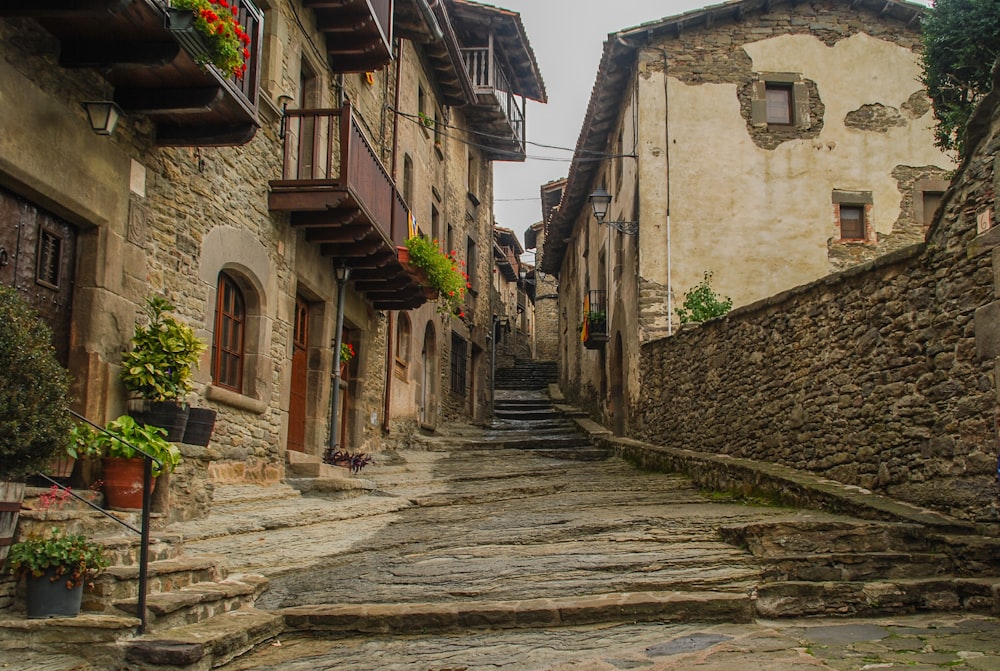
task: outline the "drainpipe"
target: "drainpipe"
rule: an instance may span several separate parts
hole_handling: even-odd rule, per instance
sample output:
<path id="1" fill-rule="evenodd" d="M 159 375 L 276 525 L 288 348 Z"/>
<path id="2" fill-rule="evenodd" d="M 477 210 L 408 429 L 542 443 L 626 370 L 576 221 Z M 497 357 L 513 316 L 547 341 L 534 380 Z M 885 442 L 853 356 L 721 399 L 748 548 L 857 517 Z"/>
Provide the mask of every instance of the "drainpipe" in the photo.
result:
<path id="1" fill-rule="evenodd" d="M 666 215 L 667 274 L 667 286 L 668 294 L 667 298 L 668 316 L 668 336 L 673 334 L 673 316 L 674 312 L 673 303 L 672 272 L 671 227 L 670 207 L 671 203 L 670 178 L 672 167 L 670 160 L 669 108 L 668 77 L 668 54 L 666 50 L 662 50 L 664 61 L 663 71 L 664 75 L 665 114 L 664 120 L 666 143 L 665 153 L 667 164 L 666 179 L 665 183 L 667 200 Z"/>
<path id="2" fill-rule="evenodd" d="M 385 379 L 382 419 L 382 429 L 385 434 L 389 433 L 390 425 L 393 360 L 393 330 L 396 320 L 394 311 L 389 311 L 387 323 Z M 399 97 L 401 78 L 402 41 L 396 38 L 395 79 L 395 85 L 393 109 L 399 109 Z M 397 160 L 399 115 L 394 113 L 392 128 L 392 145 L 390 171 L 394 183 L 397 177 Z M 394 231 L 390 231 L 390 236 L 394 235 Z"/>
<path id="3" fill-rule="evenodd" d="M 344 264 L 336 269 L 338 288 L 338 299 L 336 315 L 336 327 L 334 345 L 334 355 L 333 384 L 331 406 L 331 430 L 328 449 L 322 460 L 328 464 L 333 464 L 333 455 L 338 451 L 341 420 L 340 413 L 340 396 L 341 374 L 340 356 L 344 318 L 344 312 L 347 286 L 350 275 L 350 268 Z"/>

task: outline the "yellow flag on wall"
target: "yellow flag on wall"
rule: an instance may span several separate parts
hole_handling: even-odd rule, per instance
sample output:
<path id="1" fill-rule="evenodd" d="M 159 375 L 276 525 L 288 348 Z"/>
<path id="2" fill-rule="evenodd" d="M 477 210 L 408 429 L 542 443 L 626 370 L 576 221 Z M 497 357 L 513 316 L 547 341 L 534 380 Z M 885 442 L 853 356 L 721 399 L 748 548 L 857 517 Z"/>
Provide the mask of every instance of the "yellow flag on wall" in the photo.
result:
<path id="1" fill-rule="evenodd" d="M 581 333 L 581 342 L 586 342 L 589 336 L 589 321 L 588 316 L 590 311 L 589 292 L 585 296 L 583 307 L 583 315 Z"/>

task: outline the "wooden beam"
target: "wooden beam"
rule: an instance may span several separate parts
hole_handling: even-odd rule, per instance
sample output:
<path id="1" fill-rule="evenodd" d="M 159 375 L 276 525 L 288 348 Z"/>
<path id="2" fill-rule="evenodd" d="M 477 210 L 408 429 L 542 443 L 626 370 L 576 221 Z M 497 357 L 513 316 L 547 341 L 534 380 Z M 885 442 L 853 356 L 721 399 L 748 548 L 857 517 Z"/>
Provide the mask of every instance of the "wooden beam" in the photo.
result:
<path id="1" fill-rule="evenodd" d="M 39 18 L 78 18 L 89 15 L 105 15 L 118 13 L 131 4 L 132 0 L 3 0 L 0 4 L 0 16 L 19 16 Z"/>
<path id="2" fill-rule="evenodd" d="M 176 42 L 95 40 L 66 40 L 61 43 L 59 59 L 60 66 L 67 68 L 98 68 L 116 65 L 133 65 L 156 66 L 164 65 L 174 61 L 180 50 L 180 45 Z"/>
<path id="3" fill-rule="evenodd" d="M 212 105 L 222 100 L 225 90 L 220 86 L 209 86 L 205 87 L 136 89 L 118 88 L 115 93 L 115 101 L 126 113 L 139 114 L 155 114 L 159 113 L 182 114 L 201 114 L 211 109 Z"/>
<path id="4" fill-rule="evenodd" d="M 182 125 L 159 123 L 156 127 L 156 143 L 160 146 L 219 146 L 240 146 L 245 144 L 253 138 L 258 128 L 257 124 L 251 123 L 237 123 L 222 125 Z"/>

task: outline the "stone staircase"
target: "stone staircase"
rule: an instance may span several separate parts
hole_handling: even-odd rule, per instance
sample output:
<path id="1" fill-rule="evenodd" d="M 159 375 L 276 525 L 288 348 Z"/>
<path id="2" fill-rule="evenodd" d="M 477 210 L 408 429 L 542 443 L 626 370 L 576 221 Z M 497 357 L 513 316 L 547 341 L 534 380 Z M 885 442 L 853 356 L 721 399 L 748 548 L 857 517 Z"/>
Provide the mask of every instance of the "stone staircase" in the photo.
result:
<path id="1" fill-rule="evenodd" d="M 590 438 L 579 431 L 575 423 L 561 410 L 555 407 L 546 394 L 527 391 L 497 391 L 494 403 L 494 420 L 483 436 L 487 441 L 505 449 L 529 450 L 546 457 L 561 459 L 586 460 L 604 460 L 612 454 L 610 449 L 596 445 Z"/>
<path id="2" fill-rule="evenodd" d="M 720 532 L 725 541 L 747 549 L 762 565 L 761 581 L 756 588 L 756 610 L 759 617 L 772 618 L 819 616 L 867 617 L 928 611 L 965 611 L 1000 614 L 1000 539 L 973 535 L 936 532 L 923 525 L 905 522 L 861 521 L 851 522 L 780 522 L 724 527 Z"/>
<path id="3" fill-rule="evenodd" d="M 198 647 L 184 646 L 186 658 L 213 666 L 238 655 L 282 631 L 281 617 L 253 609 L 254 602 L 266 587 L 267 579 L 255 574 L 230 575 L 223 556 L 188 556 L 184 551 L 183 538 L 165 530 L 162 519 L 153 519 L 149 549 L 146 631 L 139 636 L 141 622 L 138 615 L 140 537 L 78 501 L 69 503 L 60 510 L 42 509 L 36 497 L 47 490 L 28 490 L 19 522 L 19 533 L 26 536 L 57 525 L 70 533 L 83 533 L 106 546 L 112 564 L 85 593 L 79 617 L 29 620 L 24 617 L 23 596 L 10 578 L 0 589 L 13 598 L 0 613 L 0 656 L 14 656 L 44 646 L 48 651 L 83 657 L 98 668 L 140 670 L 175 664 L 178 657 L 163 654 L 162 641 L 183 641 L 186 628 L 197 628 Z M 234 637 L 233 618 L 257 620 L 252 635 L 242 625 Z M 138 513 L 115 513 L 137 529 L 140 523 Z"/>
<path id="4" fill-rule="evenodd" d="M 556 362 L 550 361 L 523 360 L 518 359 L 512 367 L 498 368 L 495 372 L 494 389 L 499 390 L 544 390 L 558 381 L 558 371 Z"/>

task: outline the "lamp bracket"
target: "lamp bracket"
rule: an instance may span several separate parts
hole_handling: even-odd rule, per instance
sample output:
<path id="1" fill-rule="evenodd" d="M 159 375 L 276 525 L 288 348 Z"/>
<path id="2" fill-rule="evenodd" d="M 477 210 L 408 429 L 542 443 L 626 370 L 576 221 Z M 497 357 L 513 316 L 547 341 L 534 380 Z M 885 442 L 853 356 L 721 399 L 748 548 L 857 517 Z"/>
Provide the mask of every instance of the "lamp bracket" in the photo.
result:
<path id="1" fill-rule="evenodd" d="M 637 235 L 639 221 L 601 221 L 601 223 L 611 227 L 623 234 L 628 235 Z"/>

